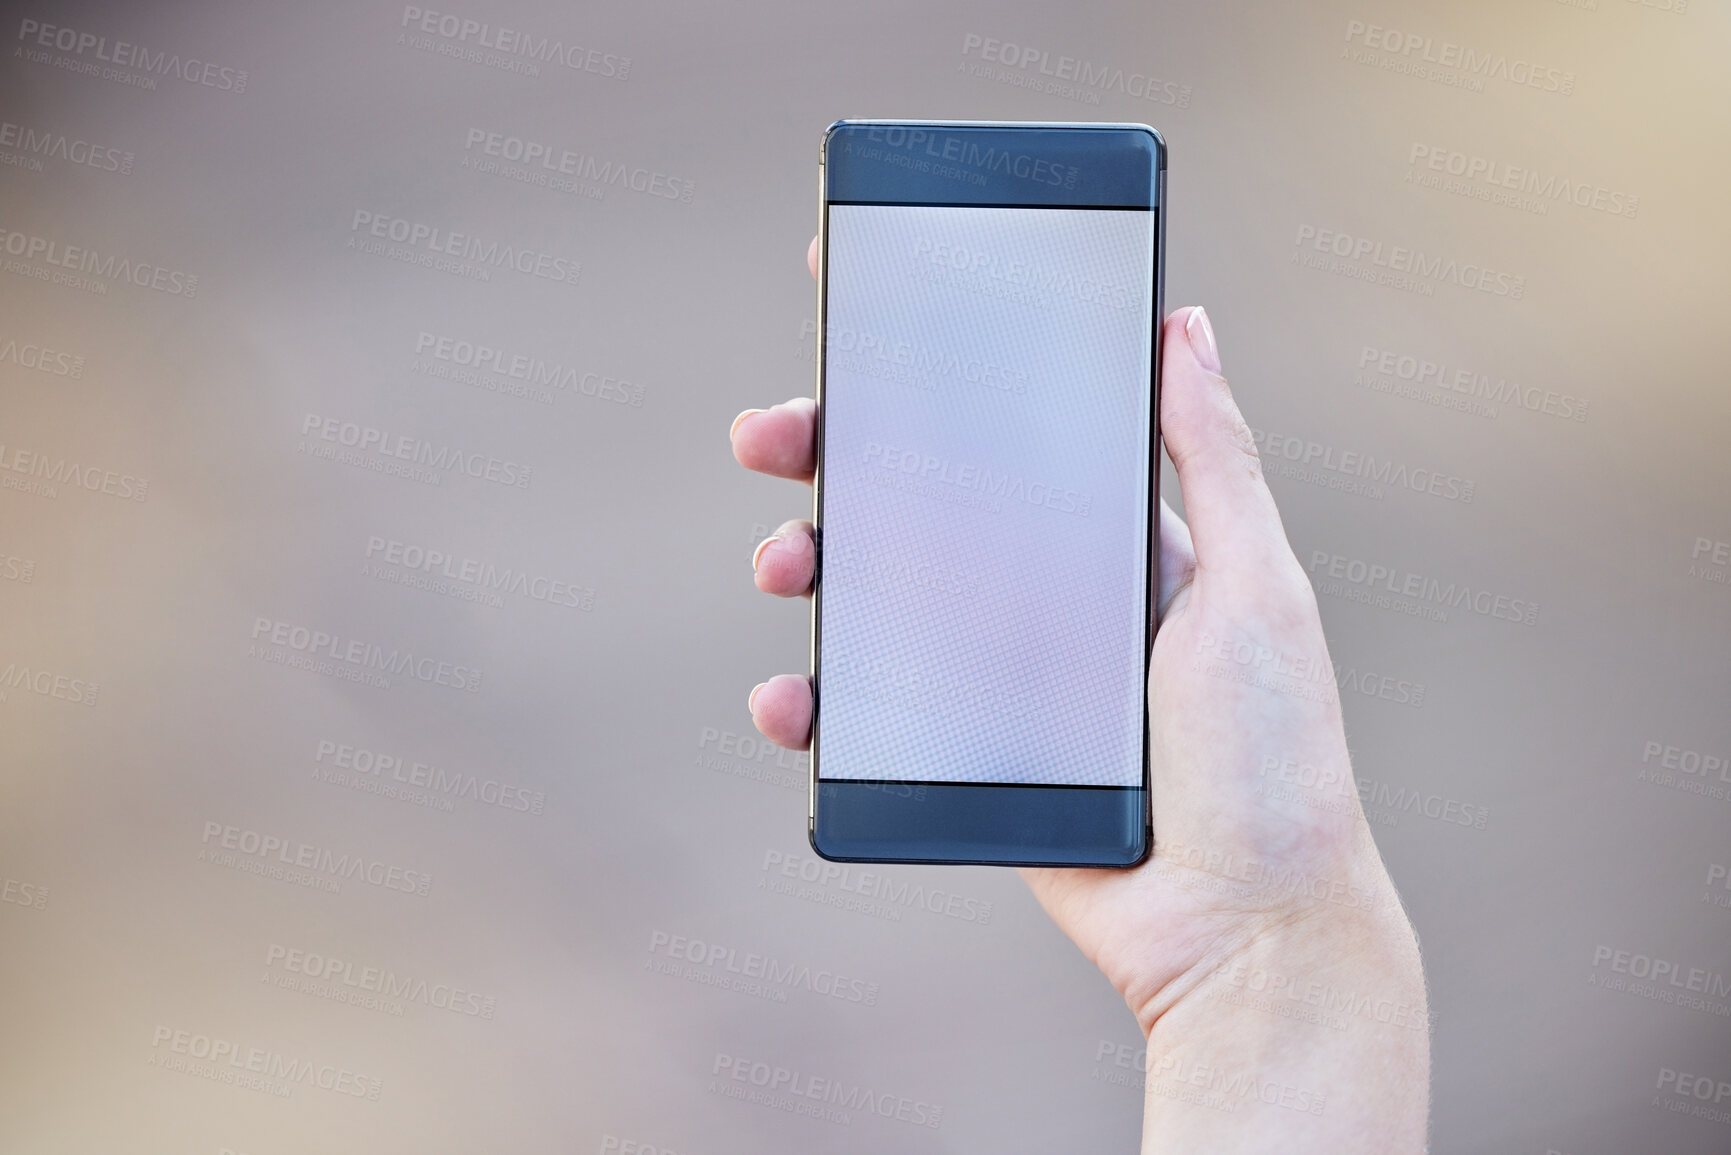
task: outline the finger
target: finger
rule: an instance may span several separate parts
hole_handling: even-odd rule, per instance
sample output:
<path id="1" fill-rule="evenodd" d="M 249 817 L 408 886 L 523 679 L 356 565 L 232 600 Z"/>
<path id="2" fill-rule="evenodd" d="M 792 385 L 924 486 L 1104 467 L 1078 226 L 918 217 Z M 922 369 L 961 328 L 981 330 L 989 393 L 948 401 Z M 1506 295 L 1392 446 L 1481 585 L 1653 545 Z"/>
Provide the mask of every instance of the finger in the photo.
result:
<path id="1" fill-rule="evenodd" d="M 809 745 L 812 704 L 809 680 L 803 675 L 786 674 L 776 676 L 754 688 L 747 703 L 760 732 L 779 746 L 792 750 L 806 750 Z"/>
<path id="2" fill-rule="evenodd" d="M 815 566 L 815 552 L 812 522 L 801 519 L 787 522 L 757 546 L 753 556 L 755 582 L 759 590 L 782 597 L 810 596 Z"/>
<path id="3" fill-rule="evenodd" d="M 775 476 L 811 482 L 814 474 L 816 401 L 811 398 L 796 398 L 766 410 L 748 409 L 735 418 L 730 434 L 735 458 L 749 469 Z"/>
<path id="4" fill-rule="evenodd" d="M 1195 556 L 1189 531 L 1183 520 L 1161 499 L 1158 528 L 1160 548 L 1156 613 L 1158 618 L 1164 618 L 1175 594 L 1191 582 L 1195 568 Z"/>
<path id="5" fill-rule="evenodd" d="M 1185 504 L 1199 574 L 1217 572 L 1261 580 L 1271 567 L 1289 568 L 1297 565 L 1263 474 L 1252 436 L 1220 371 L 1219 355 L 1209 321 L 1200 307 L 1177 311 L 1165 322 L 1161 411 L 1162 438 L 1176 469 Z"/>
<path id="6" fill-rule="evenodd" d="M 808 266 L 814 279 L 816 278 L 818 270 L 819 238 L 814 236 L 808 248 Z"/>

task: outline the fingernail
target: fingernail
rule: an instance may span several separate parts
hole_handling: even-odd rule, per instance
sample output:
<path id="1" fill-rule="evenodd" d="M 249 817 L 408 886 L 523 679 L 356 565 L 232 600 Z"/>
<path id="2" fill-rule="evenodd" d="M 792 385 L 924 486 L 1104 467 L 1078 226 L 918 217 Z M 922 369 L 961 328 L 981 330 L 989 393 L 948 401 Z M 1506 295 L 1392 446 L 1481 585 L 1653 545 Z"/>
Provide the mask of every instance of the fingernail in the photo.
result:
<path id="1" fill-rule="evenodd" d="M 730 438 L 735 434 L 740 423 L 750 416 L 764 412 L 766 410 L 753 408 L 744 410 L 736 416 L 730 428 Z"/>
<path id="2" fill-rule="evenodd" d="M 779 539 L 779 535 L 773 535 L 764 539 L 756 548 L 752 557 L 752 567 L 755 573 L 757 570 L 759 561 L 763 553 L 768 546 Z"/>
<path id="3" fill-rule="evenodd" d="M 748 712 L 754 712 L 754 705 L 756 696 L 764 687 L 767 683 L 760 683 L 752 689 L 748 698 Z"/>
<path id="4" fill-rule="evenodd" d="M 1191 311 L 1185 326 L 1187 337 L 1197 360 L 1206 370 L 1217 374 L 1221 372 L 1221 365 L 1214 335 L 1204 308 L 1196 307 Z"/>

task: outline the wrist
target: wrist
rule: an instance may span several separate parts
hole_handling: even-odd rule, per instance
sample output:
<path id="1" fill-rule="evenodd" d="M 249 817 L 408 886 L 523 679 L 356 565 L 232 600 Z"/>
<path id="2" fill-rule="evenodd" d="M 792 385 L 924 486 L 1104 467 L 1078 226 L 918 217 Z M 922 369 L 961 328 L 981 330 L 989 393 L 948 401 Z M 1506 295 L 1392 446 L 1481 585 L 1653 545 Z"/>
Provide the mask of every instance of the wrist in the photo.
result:
<path id="1" fill-rule="evenodd" d="M 1179 1009 L 1193 1015 L 1203 1005 L 1216 1017 L 1241 1012 L 1246 1023 L 1264 1022 L 1268 1033 L 1322 1029 L 1340 1033 L 1360 1025 L 1372 1024 L 1429 1037 L 1428 1005 L 1416 939 L 1398 903 L 1391 902 L 1369 911 L 1308 910 L 1296 915 L 1270 915 L 1245 930 L 1237 942 L 1198 967 L 1183 996 L 1144 1024 L 1151 1043 L 1166 1019 Z"/>
<path id="2" fill-rule="evenodd" d="M 1159 1150 L 1385 1152 L 1422 1151 L 1428 1112 L 1429 1018 L 1416 941 L 1397 903 L 1377 912 L 1309 910 L 1299 918 L 1269 916 L 1186 978 L 1184 989 L 1144 1024 L 1147 1032 L 1146 1129 Z"/>

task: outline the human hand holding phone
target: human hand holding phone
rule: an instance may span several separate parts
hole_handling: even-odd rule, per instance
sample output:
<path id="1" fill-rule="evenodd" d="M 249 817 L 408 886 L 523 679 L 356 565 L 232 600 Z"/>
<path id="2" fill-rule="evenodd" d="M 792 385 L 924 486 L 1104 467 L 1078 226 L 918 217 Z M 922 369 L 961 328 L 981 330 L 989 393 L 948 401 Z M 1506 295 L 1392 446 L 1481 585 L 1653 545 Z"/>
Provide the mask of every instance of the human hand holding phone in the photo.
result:
<path id="1" fill-rule="evenodd" d="M 1160 426 L 1183 493 L 1189 526 L 1163 505 L 1160 511 L 1159 625 L 1149 675 L 1155 850 L 1135 869 L 1025 868 L 1021 872 L 1050 916 L 1125 997 L 1147 1039 L 1144 1151 L 1389 1153 L 1423 1151 L 1428 1109 L 1429 1019 L 1417 941 L 1369 833 L 1352 778 L 1339 703 L 1313 591 L 1288 543 L 1248 429 L 1226 385 L 1212 328 L 1201 308 L 1187 308 L 1165 319 Z M 735 457 L 749 469 L 809 483 L 815 466 L 815 402 L 801 398 L 736 417 L 731 433 Z M 752 559 L 758 588 L 783 598 L 810 595 L 816 553 L 809 522 L 795 519 L 759 545 Z M 806 748 L 813 706 L 807 677 L 784 673 L 753 689 L 749 706 L 759 731 L 786 749 Z M 807 256 L 816 274 L 816 241 Z"/>

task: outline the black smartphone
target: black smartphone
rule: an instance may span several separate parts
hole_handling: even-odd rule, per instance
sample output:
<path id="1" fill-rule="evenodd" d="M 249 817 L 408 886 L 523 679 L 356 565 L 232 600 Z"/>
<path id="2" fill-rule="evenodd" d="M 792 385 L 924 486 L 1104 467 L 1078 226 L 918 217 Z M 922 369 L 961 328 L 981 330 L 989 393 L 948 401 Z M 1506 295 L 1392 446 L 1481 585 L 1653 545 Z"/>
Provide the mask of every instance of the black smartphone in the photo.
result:
<path id="1" fill-rule="evenodd" d="M 825 131 L 821 152 L 817 462 L 813 519 L 818 547 L 813 607 L 810 842 L 820 856 L 840 861 L 1118 866 L 1139 863 L 1151 850 L 1146 677 L 1156 621 L 1158 393 L 1163 267 L 1164 139 L 1147 125 L 840 121 Z"/>

